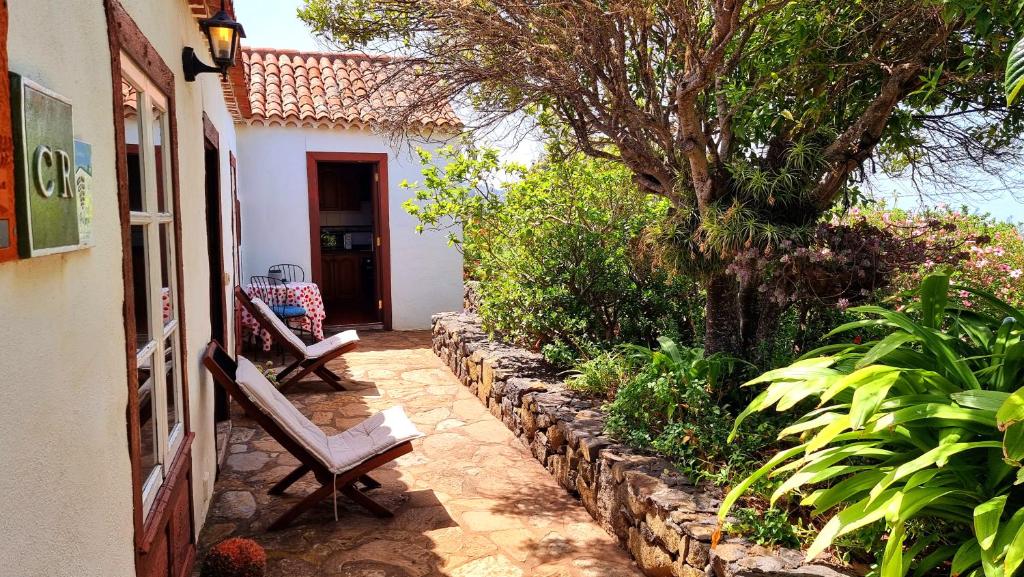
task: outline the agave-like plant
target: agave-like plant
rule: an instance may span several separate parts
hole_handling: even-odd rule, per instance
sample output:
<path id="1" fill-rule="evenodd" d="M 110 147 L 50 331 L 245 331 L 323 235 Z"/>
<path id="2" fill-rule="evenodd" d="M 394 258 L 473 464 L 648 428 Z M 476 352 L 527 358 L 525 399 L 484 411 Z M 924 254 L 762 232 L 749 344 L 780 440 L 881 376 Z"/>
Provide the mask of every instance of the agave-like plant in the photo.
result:
<path id="1" fill-rule="evenodd" d="M 815 557 L 842 536 L 873 523 L 885 523 L 890 534 L 876 569 L 882 577 L 921 576 L 949 563 L 951 576 L 1012 577 L 1024 561 L 1024 478 L 1024 313 L 981 290 L 972 291 L 990 313 L 967 310 L 948 300 L 949 275 L 935 274 L 923 280 L 917 301 L 903 313 L 874 305 L 853 308 L 868 318 L 837 327 L 829 336 L 871 328 L 886 335 L 875 342 L 829 345 L 808 353 L 789 366 L 768 372 L 746 383 L 750 386 L 769 384 L 738 417 L 732 435 L 748 415 L 774 407 L 781 412 L 812 407 L 780 433 L 780 439 L 796 439 L 728 493 L 719 514 L 722 520 L 740 496 L 765 475 L 782 479 L 771 497 L 772 503 L 785 494 L 796 494 L 815 515 L 832 514 L 807 551 L 808 558 Z M 943 535 L 908 535 L 908 522 L 932 519 L 943 521 Z"/>

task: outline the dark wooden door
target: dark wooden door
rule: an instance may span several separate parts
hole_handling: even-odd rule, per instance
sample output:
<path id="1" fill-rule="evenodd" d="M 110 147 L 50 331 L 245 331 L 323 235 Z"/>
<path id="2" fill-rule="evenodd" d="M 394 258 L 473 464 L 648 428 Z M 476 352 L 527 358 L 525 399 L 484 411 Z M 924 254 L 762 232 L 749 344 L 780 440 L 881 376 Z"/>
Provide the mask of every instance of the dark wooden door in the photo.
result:
<path id="1" fill-rule="evenodd" d="M 363 290 L 360 272 L 361 258 L 358 254 L 345 253 L 341 254 L 331 254 L 323 256 L 323 299 L 332 302 L 354 300 L 359 298 Z"/>
<path id="2" fill-rule="evenodd" d="M 207 135 L 205 139 L 205 187 L 209 275 L 209 291 L 211 322 L 211 339 L 227 346 L 228 318 L 224 282 L 225 261 L 223 249 L 223 240 L 220 177 L 220 163 L 215 130 L 204 115 L 204 122 Z M 214 387 L 214 417 L 217 422 L 229 420 L 230 412 L 227 394 L 221 387 Z"/>

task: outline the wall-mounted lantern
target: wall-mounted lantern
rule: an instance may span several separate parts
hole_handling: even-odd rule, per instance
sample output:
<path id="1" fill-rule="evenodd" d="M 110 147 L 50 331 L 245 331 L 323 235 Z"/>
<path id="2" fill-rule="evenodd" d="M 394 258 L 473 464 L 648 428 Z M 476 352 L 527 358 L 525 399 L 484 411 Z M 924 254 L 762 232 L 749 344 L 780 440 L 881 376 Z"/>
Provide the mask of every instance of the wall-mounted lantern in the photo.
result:
<path id="1" fill-rule="evenodd" d="M 216 66 L 211 66 L 204 63 L 197 57 L 193 48 L 185 47 L 183 51 L 183 64 L 186 82 L 193 82 L 198 74 L 210 72 L 219 72 L 225 79 L 229 68 L 235 64 L 240 39 L 245 37 L 244 29 L 241 24 L 232 19 L 226 10 L 223 1 L 221 8 L 213 17 L 200 20 L 199 24 L 208 40 L 213 61 Z"/>

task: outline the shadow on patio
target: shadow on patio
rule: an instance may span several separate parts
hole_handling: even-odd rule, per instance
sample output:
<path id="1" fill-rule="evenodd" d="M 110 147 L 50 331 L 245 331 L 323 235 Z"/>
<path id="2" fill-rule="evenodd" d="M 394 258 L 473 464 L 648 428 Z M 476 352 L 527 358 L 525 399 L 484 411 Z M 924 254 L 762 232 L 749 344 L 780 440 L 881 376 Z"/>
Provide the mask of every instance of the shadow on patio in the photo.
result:
<path id="1" fill-rule="evenodd" d="M 414 442 L 415 451 L 371 474 L 384 485 L 369 494 L 396 513 L 393 519 L 377 519 L 339 495 L 337 502 L 339 522 L 335 522 L 332 501 L 326 500 L 282 532 L 266 532 L 267 525 L 315 487 L 308 478 L 296 483 L 285 497 L 271 497 L 266 491 L 299 463 L 258 427 L 239 413 L 233 415 L 234 429 L 200 545 L 201 551 L 226 537 L 242 536 L 254 539 L 268 550 L 268 577 L 425 577 L 430 576 L 479 577 L 585 577 L 640 575 L 625 553 L 553 479 L 431 352 L 428 332 L 367 332 L 357 350 L 330 364 L 351 390 L 337 394 L 318 381 L 304 382 L 288 393 L 288 399 L 330 435 L 345 430 L 376 411 L 400 404 L 427 437 Z"/>

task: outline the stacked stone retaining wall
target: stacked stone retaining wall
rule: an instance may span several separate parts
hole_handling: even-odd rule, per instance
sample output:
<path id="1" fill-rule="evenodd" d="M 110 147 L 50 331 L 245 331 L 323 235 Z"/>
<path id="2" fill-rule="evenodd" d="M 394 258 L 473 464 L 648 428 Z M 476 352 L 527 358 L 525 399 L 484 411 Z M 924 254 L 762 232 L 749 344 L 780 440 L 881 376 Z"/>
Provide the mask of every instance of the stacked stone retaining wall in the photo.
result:
<path id="1" fill-rule="evenodd" d="M 654 577 L 726 577 L 755 575 L 839 577 L 843 574 L 827 564 L 805 561 L 801 552 L 787 549 L 769 549 L 732 537 L 723 538 L 713 550 L 711 546 L 721 496 L 698 488 L 663 459 L 617 443 L 604 434 L 605 417 L 599 403 L 569 391 L 538 354 L 492 341 L 481 328 L 479 317 L 472 313 L 444 313 L 433 316 L 433 350 L 454 373 L 530 450 L 566 490 L 577 496 L 593 518 L 627 549 L 645 574 Z"/>

